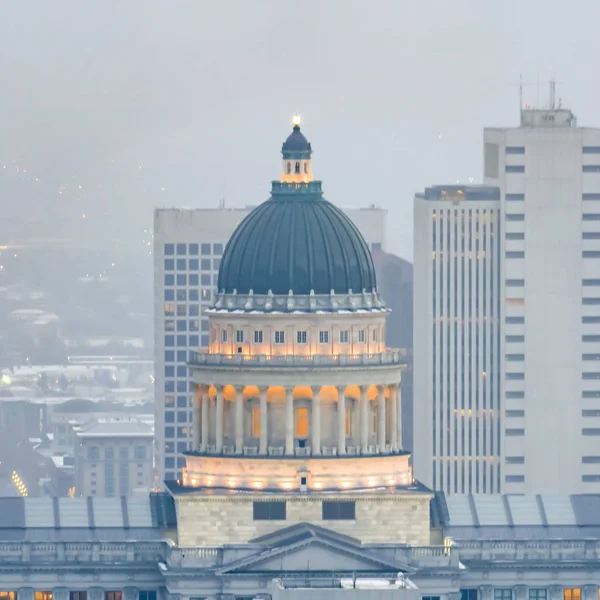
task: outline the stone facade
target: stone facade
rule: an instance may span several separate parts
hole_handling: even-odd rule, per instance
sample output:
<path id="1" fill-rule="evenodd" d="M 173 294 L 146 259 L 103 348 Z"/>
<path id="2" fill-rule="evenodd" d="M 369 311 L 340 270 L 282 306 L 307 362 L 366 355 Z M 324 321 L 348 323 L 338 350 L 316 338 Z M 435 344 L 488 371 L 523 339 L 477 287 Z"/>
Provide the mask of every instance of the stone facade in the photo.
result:
<path id="1" fill-rule="evenodd" d="M 277 531 L 283 527 L 303 523 L 309 523 L 360 539 L 364 543 L 404 543 L 421 546 L 430 544 L 429 507 L 430 496 L 388 497 L 366 499 L 351 494 L 342 498 L 356 501 L 356 520 L 322 520 L 322 501 L 333 497 L 329 496 L 319 497 L 314 495 L 303 497 L 272 496 L 268 500 L 286 500 L 287 515 L 285 521 L 273 520 L 253 520 L 253 497 L 176 497 L 178 524 L 178 542 L 180 547 L 209 546 L 219 546 L 236 543 L 246 543 L 255 538 Z M 258 501 L 265 501 L 264 497 L 257 496 Z M 342 499 L 337 494 L 334 499 Z"/>

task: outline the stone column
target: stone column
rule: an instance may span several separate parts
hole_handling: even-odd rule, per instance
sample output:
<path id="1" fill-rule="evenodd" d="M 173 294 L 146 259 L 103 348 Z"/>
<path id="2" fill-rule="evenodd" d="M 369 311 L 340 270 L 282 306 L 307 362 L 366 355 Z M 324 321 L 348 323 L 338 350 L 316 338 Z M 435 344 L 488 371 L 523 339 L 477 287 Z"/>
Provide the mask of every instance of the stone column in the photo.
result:
<path id="1" fill-rule="evenodd" d="M 285 434 L 286 432 L 285 441 L 285 455 L 294 455 L 294 415 L 293 392 L 293 386 L 285 386 L 286 402 L 286 421 Z"/>
<path id="2" fill-rule="evenodd" d="M 216 452 L 220 454 L 223 450 L 224 409 L 223 386 L 216 386 Z"/>
<path id="3" fill-rule="evenodd" d="M 359 405 L 360 417 L 360 439 L 361 453 L 366 454 L 368 449 L 369 427 L 369 414 L 368 407 L 369 409 L 368 394 L 368 386 L 363 385 L 359 387 L 360 393 Z"/>
<path id="4" fill-rule="evenodd" d="M 104 594 L 104 589 L 102 588 L 97 587 L 93 587 L 88 589 L 88 593 L 87 596 L 88 600 L 103 600 Z"/>
<path id="5" fill-rule="evenodd" d="M 402 419 L 402 382 L 400 381 L 397 387 L 397 440 L 398 450 L 403 450 L 403 439 L 402 432 L 403 434 Z"/>
<path id="6" fill-rule="evenodd" d="M 123 594 L 122 596 L 123 600 L 137 600 L 138 598 L 138 588 L 134 587 L 125 587 L 123 590 Z"/>
<path id="7" fill-rule="evenodd" d="M 599 596 L 599 590 L 597 585 L 584 585 L 582 589 L 582 600 L 598 600 Z"/>
<path id="8" fill-rule="evenodd" d="M 346 413 L 345 394 L 346 386 L 337 386 L 338 404 L 338 436 L 337 455 L 346 455 Z"/>
<path id="9" fill-rule="evenodd" d="M 485 586 L 480 586 L 479 591 L 479 598 L 482 600 L 493 600 L 493 587 L 488 585 L 483 585 Z"/>
<path id="10" fill-rule="evenodd" d="M 193 420 L 192 424 L 193 430 L 193 450 L 199 450 L 201 443 L 201 428 L 202 424 L 201 405 L 201 396 L 202 390 L 200 385 L 196 385 L 193 403 Z"/>
<path id="11" fill-rule="evenodd" d="M 395 453 L 398 449 L 397 438 L 397 425 L 398 421 L 397 414 L 397 395 L 398 389 L 396 385 L 390 386 L 390 439 L 391 451 Z"/>
<path id="12" fill-rule="evenodd" d="M 23 599 L 24 600 L 34 600 L 34 589 L 32 588 L 26 587 L 28 588 L 22 588 L 18 589 L 17 597 L 19 600 Z"/>
<path id="13" fill-rule="evenodd" d="M 380 452 L 384 452 L 386 444 L 386 411 L 385 386 L 378 386 L 378 434 L 377 438 Z"/>
<path id="14" fill-rule="evenodd" d="M 268 422 L 267 399 L 267 387 L 259 387 L 260 401 L 260 427 L 259 450 L 259 454 L 266 455 L 268 450 L 267 446 L 268 442 Z"/>
<path id="15" fill-rule="evenodd" d="M 321 406 L 320 399 L 321 387 L 316 388 L 312 388 L 312 412 L 311 453 L 314 455 L 321 455 Z"/>
<path id="16" fill-rule="evenodd" d="M 525 585 L 517 585 L 513 587 L 514 595 L 514 599 L 517 600 L 528 600 L 528 587 Z"/>
<path id="17" fill-rule="evenodd" d="M 201 420 L 202 424 L 201 437 L 201 448 L 203 451 L 207 451 L 209 443 L 209 390 L 208 386 L 204 386 L 202 390 L 202 413 Z"/>
<path id="18" fill-rule="evenodd" d="M 69 598 L 69 589 L 65 587 L 58 587 L 53 589 L 52 594 L 52 599 L 55 600 L 68 600 Z"/>
<path id="19" fill-rule="evenodd" d="M 244 437 L 244 413 L 243 390 L 243 386 L 235 386 L 236 395 L 235 416 L 235 451 L 238 455 L 243 453 Z"/>

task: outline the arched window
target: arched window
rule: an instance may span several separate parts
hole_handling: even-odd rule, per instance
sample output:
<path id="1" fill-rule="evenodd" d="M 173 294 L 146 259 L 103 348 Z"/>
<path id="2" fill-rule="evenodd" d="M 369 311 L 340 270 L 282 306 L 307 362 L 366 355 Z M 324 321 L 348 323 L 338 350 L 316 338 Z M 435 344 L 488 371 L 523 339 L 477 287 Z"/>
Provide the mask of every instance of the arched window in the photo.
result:
<path id="1" fill-rule="evenodd" d="M 304 173 L 307 174 L 308 174 L 308 162 L 305 162 L 304 165 Z"/>
<path id="2" fill-rule="evenodd" d="M 300 174 L 300 164 L 301 163 L 297 162 L 295 164 L 295 174 Z"/>
<path id="3" fill-rule="evenodd" d="M 290 174 L 291 172 L 291 164 L 289 161 L 287 164 L 287 174 Z"/>

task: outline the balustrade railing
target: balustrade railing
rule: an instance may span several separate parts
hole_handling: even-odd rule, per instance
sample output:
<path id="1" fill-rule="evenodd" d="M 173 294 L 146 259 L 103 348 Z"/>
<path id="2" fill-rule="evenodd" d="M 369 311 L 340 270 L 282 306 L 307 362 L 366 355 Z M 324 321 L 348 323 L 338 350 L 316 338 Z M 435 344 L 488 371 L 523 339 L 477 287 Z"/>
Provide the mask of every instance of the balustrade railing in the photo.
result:
<path id="1" fill-rule="evenodd" d="M 462 560 L 537 560 L 541 559 L 550 560 L 569 560 L 600 559 L 600 541 L 592 539 L 588 540 L 551 539 L 551 540 L 479 540 L 457 541 L 455 543 Z"/>
<path id="2" fill-rule="evenodd" d="M 398 350 L 389 350 L 379 353 L 320 355 L 257 355 L 209 353 L 205 351 L 198 351 L 193 353 L 189 364 L 193 366 L 233 366 L 273 368 L 300 367 L 314 368 L 321 367 L 345 367 L 398 365 L 406 363 L 406 357 Z"/>

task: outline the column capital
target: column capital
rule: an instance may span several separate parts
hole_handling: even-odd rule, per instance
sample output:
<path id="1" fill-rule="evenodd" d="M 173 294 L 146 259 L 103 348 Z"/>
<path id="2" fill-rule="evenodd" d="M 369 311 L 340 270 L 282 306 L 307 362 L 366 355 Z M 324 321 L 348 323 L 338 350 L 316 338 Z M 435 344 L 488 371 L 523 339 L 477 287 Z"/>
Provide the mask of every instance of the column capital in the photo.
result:
<path id="1" fill-rule="evenodd" d="M 296 386 L 294 385 L 287 385 L 283 386 L 286 393 L 286 394 L 291 393 L 292 393 Z"/>
<path id="2" fill-rule="evenodd" d="M 258 387 L 259 393 L 266 393 L 268 390 L 269 386 L 267 385 L 260 385 L 256 387 Z"/>
<path id="3" fill-rule="evenodd" d="M 214 387 L 217 392 L 218 393 L 223 391 L 224 386 L 220 384 L 210 384 L 210 386 Z"/>

